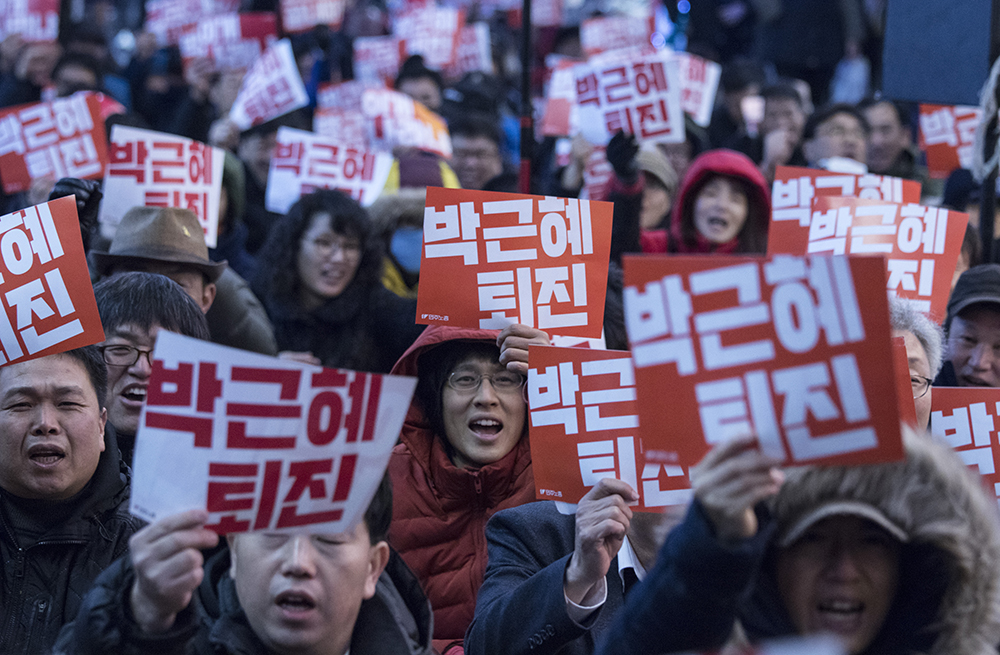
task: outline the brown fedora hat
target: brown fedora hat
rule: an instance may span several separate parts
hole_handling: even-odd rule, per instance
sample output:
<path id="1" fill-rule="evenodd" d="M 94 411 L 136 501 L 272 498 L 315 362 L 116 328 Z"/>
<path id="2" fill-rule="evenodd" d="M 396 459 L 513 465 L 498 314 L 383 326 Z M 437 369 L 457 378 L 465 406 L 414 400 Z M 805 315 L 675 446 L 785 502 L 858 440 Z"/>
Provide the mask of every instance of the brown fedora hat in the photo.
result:
<path id="1" fill-rule="evenodd" d="M 202 229 L 194 212 L 188 209 L 139 206 L 129 209 L 123 217 L 107 252 L 91 251 L 94 267 L 101 276 L 105 276 L 117 265 L 127 266 L 129 260 L 146 260 L 187 265 L 204 273 L 211 282 L 215 282 L 226 268 L 228 262 L 214 262 L 209 259 Z"/>

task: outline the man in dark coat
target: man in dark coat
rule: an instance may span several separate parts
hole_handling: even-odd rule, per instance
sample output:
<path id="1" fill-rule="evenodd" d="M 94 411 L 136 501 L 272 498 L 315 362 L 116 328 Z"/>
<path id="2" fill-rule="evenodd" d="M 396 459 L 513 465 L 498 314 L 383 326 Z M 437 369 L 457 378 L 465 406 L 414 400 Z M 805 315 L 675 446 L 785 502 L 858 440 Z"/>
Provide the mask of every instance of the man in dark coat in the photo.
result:
<path id="1" fill-rule="evenodd" d="M 142 524 L 128 513 L 128 483 L 112 430 L 105 430 L 107 414 L 104 404 L 107 373 L 99 351 L 94 345 L 67 352 L 0 367 L 0 553 L 3 578 L 0 603 L 3 626 L 0 635 L 0 653 L 48 653 L 62 626 L 76 615 L 83 595 L 103 569 L 127 550 L 129 538 Z"/>

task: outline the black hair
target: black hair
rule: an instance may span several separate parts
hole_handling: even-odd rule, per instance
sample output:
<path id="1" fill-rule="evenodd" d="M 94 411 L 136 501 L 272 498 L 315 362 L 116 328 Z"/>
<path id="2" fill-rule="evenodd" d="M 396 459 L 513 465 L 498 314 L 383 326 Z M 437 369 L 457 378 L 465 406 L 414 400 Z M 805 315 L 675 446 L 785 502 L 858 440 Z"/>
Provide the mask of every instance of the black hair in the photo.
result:
<path id="1" fill-rule="evenodd" d="M 204 314 L 192 298 L 175 282 L 164 275 L 135 271 L 114 274 L 95 285 L 94 292 L 105 335 L 112 335 L 123 326 L 131 325 L 147 331 L 157 324 L 166 330 L 206 341 L 210 339 L 210 333 Z"/>
<path id="2" fill-rule="evenodd" d="M 415 80 L 427 78 L 432 80 L 440 92 L 444 90 L 444 84 L 442 76 L 438 71 L 428 68 L 426 65 L 422 55 L 416 54 L 407 58 L 402 64 L 394 84 L 394 88 L 398 90 L 402 83 L 408 80 Z"/>
<path id="3" fill-rule="evenodd" d="M 762 212 L 758 199 L 760 194 L 755 189 L 753 184 L 745 178 L 717 173 L 710 173 L 702 178 L 685 193 L 684 205 L 681 209 L 681 237 L 688 246 L 697 243 L 698 233 L 694 220 L 694 208 L 698 195 L 707 184 L 718 177 L 726 178 L 738 186 L 747 199 L 747 218 L 736 238 L 738 243 L 735 253 L 765 254 L 767 247 L 767 237 L 770 217 L 769 212 Z"/>
<path id="4" fill-rule="evenodd" d="M 801 96 L 795 88 L 795 87 L 787 83 L 779 83 L 765 87 L 761 92 L 761 95 L 764 100 L 784 99 L 793 100 L 801 109 L 803 106 L 803 101 Z"/>
<path id="5" fill-rule="evenodd" d="M 107 393 L 108 379 L 107 368 L 99 348 L 95 345 L 89 345 L 60 353 L 60 354 L 75 359 L 83 366 L 97 395 L 98 407 L 102 409 L 105 407 Z"/>
<path id="6" fill-rule="evenodd" d="M 387 471 L 383 476 L 379 485 L 365 512 L 363 519 L 369 533 L 370 544 L 374 545 L 380 541 L 386 540 L 392 517 L 393 497 L 391 479 Z"/>
<path id="7" fill-rule="evenodd" d="M 858 120 L 866 136 L 871 131 L 867 120 L 862 112 L 853 105 L 846 103 L 835 103 L 821 108 L 815 111 L 806 121 L 803 131 L 803 141 L 808 141 L 815 137 L 815 134 L 818 127 L 837 114 L 849 114 Z"/>
<path id="8" fill-rule="evenodd" d="M 348 289 L 356 285 L 371 286 L 380 281 L 383 251 L 380 240 L 373 235 L 371 221 L 366 211 L 350 197 L 336 190 L 321 189 L 301 197 L 291 208 L 286 215 L 276 222 L 258 256 L 260 274 L 254 279 L 254 290 L 262 300 L 278 299 L 287 302 L 297 303 L 301 282 L 296 264 L 303 234 L 308 230 L 316 214 L 327 213 L 331 216 L 331 227 L 335 233 L 359 239 L 362 247 L 362 254 L 354 278 L 348 285 Z"/>
<path id="9" fill-rule="evenodd" d="M 88 54 L 80 52 L 67 52 L 60 56 L 53 68 L 50 78 L 54 80 L 57 76 L 58 72 L 64 68 L 71 66 L 75 66 L 86 69 L 93 73 L 95 80 L 95 87 L 100 88 L 103 82 L 103 68 L 96 58 Z"/>
<path id="10" fill-rule="evenodd" d="M 452 137 L 459 135 L 469 138 L 483 137 L 498 145 L 498 148 L 501 143 L 501 136 L 498 128 L 495 122 L 480 114 L 471 114 L 463 117 L 459 117 L 449 124 L 449 131 Z"/>
<path id="11" fill-rule="evenodd" d="M 898 121 L 903 128 L 910 129 L 912 125 L 911 115 L 908 107 L 899 102 L 893 101 L 883 97 L 868 97 L 860 102 L 857 106 L 859 111 L 863 112 L 872 107 L 884 104 L 892 108 L 896 114 Z"/>
<path id="12" fill-rule="evenodd" d="M 418 382 L 415 395 L 433 432 L 444 440 L 444 427 L 442 394 L 449 375 L 460 362 L 471 357 L 480 357 L 494 361 L 499 361 L 500 352 L 498 347 L 493 343 L 482 341 L 452 340 L 426 351 L 420 355 L 418 362 Z"/>
<path id="13" fill-rule="evenodd" d="M 729 93 L 742 90 L 753 85 L 763 85 L 766 79 L 765 73 L 760 63 L 747 59 L 736 59 L 722 67 L 720 78 L 720 85 L 725 93 Z"/>

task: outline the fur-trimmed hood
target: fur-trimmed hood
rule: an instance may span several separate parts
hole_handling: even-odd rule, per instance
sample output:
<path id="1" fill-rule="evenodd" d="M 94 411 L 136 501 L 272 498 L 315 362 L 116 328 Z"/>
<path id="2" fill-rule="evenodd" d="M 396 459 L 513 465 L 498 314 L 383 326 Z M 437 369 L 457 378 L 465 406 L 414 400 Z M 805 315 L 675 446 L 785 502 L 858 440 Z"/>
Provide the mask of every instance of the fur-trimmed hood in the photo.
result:
<path id="1" fill-rule="evenodd" d="M 778 540 L 792 524 L 810 511 L 832 501 L 859 501 L 877 508 L 910 537 L 900 557 L 900 581 L 895 603 L 869 652 L 888 653 L 925 653 L 929 655 L 965 655 L 996 654 L 1000 638 L 1000 525 L 997 508 L 984 491 L 977 476 L 948 448 L 912 433 L 905 438 L 906 461 L 859 467 L 806 468 L 790 470 L 781 491 L 770 506 Z M 776 591 L 767 563 L 741 622 L 753 640 L 786 632 L 790 625 Z"/>

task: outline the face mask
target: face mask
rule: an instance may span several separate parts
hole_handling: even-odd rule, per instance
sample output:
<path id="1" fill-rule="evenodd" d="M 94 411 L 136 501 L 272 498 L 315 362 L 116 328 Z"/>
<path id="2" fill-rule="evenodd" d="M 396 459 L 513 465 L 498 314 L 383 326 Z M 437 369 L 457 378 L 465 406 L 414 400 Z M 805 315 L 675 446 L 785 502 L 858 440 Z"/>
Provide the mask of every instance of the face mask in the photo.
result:
<path id="1" fill-rule="evenodd" d="M 417 227 L 401 227 L 394 232 L 390 244 L 390 252 L 396 261 L 405 272 L 412 274 L 419 273 L 422 247 L 422 229 Z"/>

